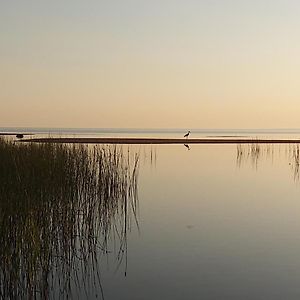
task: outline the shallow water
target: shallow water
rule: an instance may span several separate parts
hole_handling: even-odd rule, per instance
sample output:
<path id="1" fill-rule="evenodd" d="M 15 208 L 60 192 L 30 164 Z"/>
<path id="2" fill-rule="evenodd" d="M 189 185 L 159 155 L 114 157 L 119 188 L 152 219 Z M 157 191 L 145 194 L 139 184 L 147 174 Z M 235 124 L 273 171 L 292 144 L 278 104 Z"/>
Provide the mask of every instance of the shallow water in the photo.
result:
<path id="1" fill-rule="evenodd" d="M 260 147 L 258 155 L 251 147 L 244 146 L 242 150 L 233 145 L 214 146 L 204 145 L 192 146 L 190 152 L 184 146 L 159 146 L 155 148 L 156 158 L 151 165 L 148 160 L 141 166 L 139 180 L 139 214 L 140 232 L 133 231 L 128 238 L 128 265 L 126 278 L 121 267 L 116 275 L 109 271 L 103 271 L 103 284 L 105 296 L 109 299 L 299 299 L 300 253 L 300 185 L 297 178 L 297 162 L 292 156 L 289 146 Z M 244 158 L 239 158 L 239 151 L 243 151 Z"/>
<path id="2" fill-rule="evenodd" d="M 137 223 L 132 223 L 126 237 L 126 251 L 123 250 L 121 260 L 114 242 L 110 242 L 105 255 L 101 250 L 96 256 L 100 260 L 87 263 L 86 267 L 90 271 L 81 276 L 87 276 L 85 285 L 78 290 L 76 281 L 70 283 L 74 292 L 70 298 L 91 299 L 101 298 L 102 291 L 105 299 L 299 299 L 300 293 L 299 281 L 300 275 L 300 192 L 299 169 L 299 148 L 294 145 L 243 146 L 229 145 L 191 145 L 189 150 L 184 145 L 132 146 L 125 145 L 122 150 L 140 154 L 138 181 L 138 202 Z M 58 290 L 51 290 L 51 296 L 55 298 L 62 297 Z M 96 272 L 100 273 L 100 280 L 94 278 Z"/>

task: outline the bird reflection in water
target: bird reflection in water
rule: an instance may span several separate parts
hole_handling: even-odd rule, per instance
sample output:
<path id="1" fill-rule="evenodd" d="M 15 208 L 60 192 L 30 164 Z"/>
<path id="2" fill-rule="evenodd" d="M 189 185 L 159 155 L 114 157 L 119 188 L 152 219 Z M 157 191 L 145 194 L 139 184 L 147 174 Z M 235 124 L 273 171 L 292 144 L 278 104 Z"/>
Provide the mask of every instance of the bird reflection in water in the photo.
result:
<path id="1" fill-rule="evenodd" d="M 190 146 L 188 144 L 184 144 L 185 147 L 189 150 L 191 150 Z"/>

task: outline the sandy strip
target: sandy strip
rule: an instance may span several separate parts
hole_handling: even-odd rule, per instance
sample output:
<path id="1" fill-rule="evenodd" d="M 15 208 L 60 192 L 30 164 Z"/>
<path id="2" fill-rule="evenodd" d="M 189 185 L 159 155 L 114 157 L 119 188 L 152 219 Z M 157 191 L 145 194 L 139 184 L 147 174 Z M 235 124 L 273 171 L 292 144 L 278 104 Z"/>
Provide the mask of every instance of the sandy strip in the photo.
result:
<path id="1" fill-rule="evenodd" d="M 96 144 L 287 144 L 300 143 L 300 139 L 259 139 L 251 138 L 243 139 L 239 138 L 233 139 L 215 138 L 211 139 L 203 138 L 198 139 L 168 138 L 119 138 L 111 137 L 109 138 L 106 137 L 102 138 L 47 138 L 25 139 L 20 141 L 23 142 L 46 143 L 73 143 Z"/>
<path id="2" fill-rule="evenodd" d="M 31 136 L 35 134 L 27 133 L 13 133 L 3 132 L 5 133 L 0 132 L 0 136 L 15 136 L 19 134 L 22 134 L 24 136 L 30 136 L 31 134 Z"/>

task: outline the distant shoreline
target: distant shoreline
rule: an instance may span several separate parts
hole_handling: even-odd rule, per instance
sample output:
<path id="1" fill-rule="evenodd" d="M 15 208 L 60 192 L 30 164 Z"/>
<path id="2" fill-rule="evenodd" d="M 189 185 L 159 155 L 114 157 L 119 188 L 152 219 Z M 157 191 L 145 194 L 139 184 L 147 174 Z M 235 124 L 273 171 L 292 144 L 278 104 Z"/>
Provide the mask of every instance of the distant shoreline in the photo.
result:
<path id="1" fill-rule="evenodd" d="M 300 143 L 300 139 L 267 139 L 247 138 L 243 139 L 239 138 L 234 139 L 222 138 L 195 138 L 191 139 L 177 138 L 133 138 L 111 137 L 110 138 L 104 137 L 99 138 L 37 138 L 20 140 L 20 142 L 43 143 L 66 143 L 101 144 L 283 144 Z"/>
<path id="2" fill-rule="evenodd" d="M 29 133 L 13 133 L 3 132 L 5 133 L 1 132 L 0 131 L 0 136 L 15 136 L 19 134 L 22 134 L 24 136 L 34 135 L 35 134 Z"/>

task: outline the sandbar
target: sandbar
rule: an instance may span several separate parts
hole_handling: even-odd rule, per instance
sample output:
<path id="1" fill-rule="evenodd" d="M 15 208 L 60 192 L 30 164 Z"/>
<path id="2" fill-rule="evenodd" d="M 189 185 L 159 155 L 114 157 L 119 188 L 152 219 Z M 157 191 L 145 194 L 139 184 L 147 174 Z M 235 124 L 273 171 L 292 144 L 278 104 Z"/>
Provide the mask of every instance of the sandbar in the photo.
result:
<path id="1" fill-rule="evenodd" d="M 291 144 L 300 143 L 300 139 L 271 139 L 249 138 L 190 138 L 186 139 L 182 138 L 143 138 L 113 137 L 89 137 L 81 138 L 62 137 L 60 138 L 38 138 L 26 139 L 20 140 L 20 142 L 43 143 L 72 143 L 95 144 Z"/>

